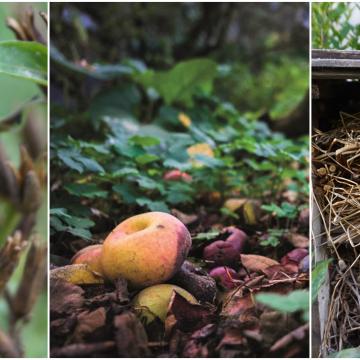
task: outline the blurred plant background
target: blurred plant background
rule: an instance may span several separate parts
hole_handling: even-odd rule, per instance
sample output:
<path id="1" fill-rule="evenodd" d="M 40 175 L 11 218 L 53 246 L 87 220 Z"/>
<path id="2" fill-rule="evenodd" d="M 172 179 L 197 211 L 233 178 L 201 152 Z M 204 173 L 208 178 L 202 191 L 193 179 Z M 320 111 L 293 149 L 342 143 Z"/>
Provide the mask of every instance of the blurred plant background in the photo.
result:
<path id="1" fill-rule="evenodd" d="M 41 148 L 46 147 L 47 141 L 47 111 L 46 101 L 40 88 L 33 82 L 0 73 L 0 119 L 4 119 L 11 113 L 17 110 L 36 97 L 37 101 L 26 106 L 23 120 L 20 124 L 0 133 L 0 142 L 4 149 L 9 160 L 16 169 L 20 163 L 20 145 L 29 140 L 30 136 L 26 131 L 25 124 L 29 124 L 28 120 L 37 126 L 37 135 L 41 140 L 41 144 L 36 144 Z M 24 357 L 47 357 L 47 290 L 44 280 L 41 295 L 37 300 L 35 308 L 31 313 L 28 320 L 24 321 L 24 325 L 17 324 L 24 349 Z M 6 25 L 7 17 L 20 18 L 28 9 L 33 8 L 35 15 L 35 25 L 46 38 L 46 27 L 43 20 L 38 15 L 39 11 L 47 12 L 47 5 L 43 3 L 0 3 L 0 41 L 16 39 L 14 34 Z M 47 235 L 47 193 L 46 185 L 43 189 L 43 204 L 38 212 L 35 230 L 40 236 L 42 242 L 46 245 Z M 7 286 L 7 292 L 12 293 L 17 289 L 22 277 L 26 255 L 26 250 L 20 259 L 20 263 Z M 7 331 L 9 315 L 9 309 L 4 297 L 0 297 L 0 329 Z M 5 204 L 2 199 L 0 204 L 3 215 Z M 30 116 L 35 120 L 29 120 Z"/>
<path id="2" fill-rule="evenodd" d="M 312 47 L 320 49 L 360 50 L 360 3 L 352 2 L 314 2 L 312 5 Z"/>

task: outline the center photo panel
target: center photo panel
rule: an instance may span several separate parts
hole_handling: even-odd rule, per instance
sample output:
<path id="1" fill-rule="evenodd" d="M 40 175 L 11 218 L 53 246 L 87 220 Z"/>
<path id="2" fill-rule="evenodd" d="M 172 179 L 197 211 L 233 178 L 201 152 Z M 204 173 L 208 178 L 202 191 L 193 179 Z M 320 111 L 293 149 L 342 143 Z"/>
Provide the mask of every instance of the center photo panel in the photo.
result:
<path id="1" fill-rule="evenodd" d="M 309 358 L 309 3 L 74 3 L 50 3 L 50 357 L 240 357 Z"/>

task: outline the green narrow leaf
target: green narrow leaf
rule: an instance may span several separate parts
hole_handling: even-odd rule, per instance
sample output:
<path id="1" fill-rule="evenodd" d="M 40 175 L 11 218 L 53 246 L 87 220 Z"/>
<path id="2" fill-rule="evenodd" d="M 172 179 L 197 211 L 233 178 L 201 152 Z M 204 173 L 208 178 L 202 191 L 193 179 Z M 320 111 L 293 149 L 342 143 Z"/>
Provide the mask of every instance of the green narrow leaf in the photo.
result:
<path id="1" fill-rule="evenodd" d="M 304 320 L 307 320 L 308 316 L 309 306 L 309 292 L 306 290 L 296 290 L 286 295 L 281 295 L 274 293 L 261 293 L 256 296 L 256 300 L 272 308 L 281 312 L 290 313 L 298 311 L 304 311 Z"/>
<path id="2" fill-rule="evenodd" d="M 47 50 L 45 46 L 35 42 L 17 41 L 6 41 L 0 42 L 0 73 L 4 73 L 13 76 L 29 80 L 39 84 L 47 86 Z"/>
<path id="3" fill-rule="evenodd" d="M 359 358 L 360 356 L 360 346 L 358 347 L 345 349 L 330 355 L 331 358 Z"/>
<path id="4" fill-rule="evenodd" d="M 312 299 L 313 303 L 316 300 L 319 290 L 325 279 L 329 264 L 331 263 L 332 259 L 327 259 L 316 264 L 316 267 L 313 269 L 312 274 L 312 280 L 311 285 L 312 283 Z"/>

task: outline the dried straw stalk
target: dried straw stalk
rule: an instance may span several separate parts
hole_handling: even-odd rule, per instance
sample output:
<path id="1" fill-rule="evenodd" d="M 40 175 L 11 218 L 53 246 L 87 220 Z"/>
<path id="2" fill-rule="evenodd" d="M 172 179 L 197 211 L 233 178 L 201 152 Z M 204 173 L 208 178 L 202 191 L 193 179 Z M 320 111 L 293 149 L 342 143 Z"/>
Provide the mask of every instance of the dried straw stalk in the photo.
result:
<path id="1" fill-rule="evenodd" d="M 314 199 L 320 210 L 320 216 L 324 232 L 315 235 L 314 242 L 321 239 L 327 247 L 329 255 L 337 260 L 336 266 L 331 268 L 330 279 L 330 288 L 331 294 L 328 317 L 324 329 L 322 349 L 322 356 L 351 347 L 360 346 L 360 206 L 360 113 L 352 115 L 340 113 L 341 126 L 333 130 L 326 132 L 315 130 L 312 143 L 314 190 Z"/>

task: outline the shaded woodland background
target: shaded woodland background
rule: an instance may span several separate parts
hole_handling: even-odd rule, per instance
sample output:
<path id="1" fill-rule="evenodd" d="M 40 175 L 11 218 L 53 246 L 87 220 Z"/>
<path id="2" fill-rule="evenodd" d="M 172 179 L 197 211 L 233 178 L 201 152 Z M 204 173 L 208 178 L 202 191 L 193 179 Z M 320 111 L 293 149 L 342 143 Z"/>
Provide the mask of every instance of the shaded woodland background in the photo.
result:
<path id="1" fill-rule="evenodd" d="M 89 63 L 115 64 L 128 59 L 136 59 L 155 69 L 167 69 L 179 61 L 196 57 L 208 57 L 222 64 L 221 75 L 216 81 L 216 92 L 219 97 L 233 103 L 239 111 L 252 112 L 266 120 L 276 129 L 282 130 L 292 135 L 306 134 L 308 129 L 307 121 L 300 120 L 307 115 L 307 99 L 308 81 L 307 77 L 309 36 L 308 35 L 308 5 L 300 3 L 268 3 L 259 5 L 250 3 L 171 3 L 166 4 L 148 3 L 125 3 L 102 6 L 97 3 L 82 4 L 74 3 L 54 6 L 52 13 L 51 37 L 54 45 L 69 59 L 80 62 L 83 58 Z M 75 81 L 67 82 L 52 72 L 53 85 L 65 85 L 70 98 L 79 96 L 79 84 Z M 51 94 L 54 101 L 58 100 L 55 86 Z M 275 125 L 273 120 L 282 120 Z"/>

